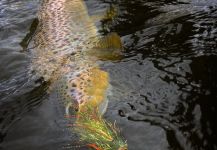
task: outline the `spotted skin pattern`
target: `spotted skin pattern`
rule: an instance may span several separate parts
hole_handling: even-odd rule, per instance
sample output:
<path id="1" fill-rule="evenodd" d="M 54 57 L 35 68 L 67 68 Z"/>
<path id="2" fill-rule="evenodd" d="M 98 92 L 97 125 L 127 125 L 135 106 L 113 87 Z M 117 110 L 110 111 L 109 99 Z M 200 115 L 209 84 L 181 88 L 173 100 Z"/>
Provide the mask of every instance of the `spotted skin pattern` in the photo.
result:
<path id="1" fill-rule="evenodd" d="M 33 57 L 32 62 L 32 69 L 38 76 L 42 76 L 45 81 L 50 83 L 50 90 L 57 90 L 58 98 L 64 104 L 66 116 L 72 115 L 71 110 L 74 110 L 78 112 L 84 112 L 88 115 L 92 116 L 96 112 L 89 112 L 90 108 L 98 110 L 101 115 L 104 113 L 107 106 L 106 96 L 109 86 L 109 78 L 108 73 L 104 71 L 98 66 L 97 61 L 103 57 L 107 59 L 113 57 L 108 57 L 109 51 L 107 51 L 101 56 L 101 49 L 112 49 L 112 43 L 117 49 L 122 48 L 117 35 L 113 34 L 109 37 L 105 38 L 105 44 L 102 43 L 98 44 L 100 39 L 95 26 L 88 14 L 86 6 L 82 0 L 43 0 L 38 13 L 39 24 L 35 35 L 33 38 L 33 46 L 34 48 L 31 53 Z M 82 123 L 81 119 L 77 118 L 76 124 Z M 115 56 L 118 53 L 114 52 Z M 103 106 L 103 109 L 98 109 Z M 88 118 L 86 115 L 84 118 Z M 113 135 L 117 135 L 115 132 Z M 111 133 L 112 131 L 107 132 Z"/>
<path id="2" fill-rule="evenodd" d="M 72 55 L 76 54 L 76 57 L 81 57 L 81 52 L 89 50 L 95 46 L 91 43 L 85 44 L 93 38 L 95 39 L 97 36 L 97 31 L 93 23 L 88 16 L 85 5 L 84 5 L 82 0 L 43 0 L 38 15 L 39 25 L 35 36 L 33 40 L 35 49 L 31 52 L 34 57 L 33 64 L 33 70 L 36 70 L 39 75 L 44 77 L 45 81 L 48 81 L 66 62 Z"/>
<path id="3" fill-rule="evenodd" d="M 66 104 L 64 105 L 71 107 L 75 109 L 79 109 L 79 111 L 86 111 L 87 105 L 93 107 L 97 108 L 104 100 L 106 96 L 106 91 L 108 87 L 108 83 L 109 79 L 108 74 L 102 70 L 96 67 L 91 67 L 89 68 L 85 68 L 84 70 L 80 70 L 80 72 L 75 72 L 69 73 L 61 79 L 62 87 L 58 88 L 59 89 L 58 93 L 62 95 L 59 96 L 65 99 L 62 101 Z M 91 111 L 89 114 L 91 115 Z"/>

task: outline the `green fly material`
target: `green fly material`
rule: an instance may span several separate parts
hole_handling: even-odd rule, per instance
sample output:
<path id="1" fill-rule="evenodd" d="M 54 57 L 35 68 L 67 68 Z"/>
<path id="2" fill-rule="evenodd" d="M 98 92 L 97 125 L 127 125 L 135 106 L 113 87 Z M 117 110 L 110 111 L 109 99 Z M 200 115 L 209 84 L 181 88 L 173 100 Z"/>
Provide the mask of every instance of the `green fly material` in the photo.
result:
<path id="1" fill-rule="evenodd" d="M 120 131 L 116 126 L 115 124 L 112 124 L 103 119 L 102 116 L 97 109 L 94 109 L 90 107 L 89 106 L 86 112 L 78 112 L 77 119 L 76 123 L 72 126 L 74 126 L 74 130 L 80 135 L 80 141 L 88 143 L 93 149 L 93 145 L 99 149 L 100 150 L 123 150 L 127 148 L 127 144 L 123 141 L 121 136 L 120 135 Z"/>

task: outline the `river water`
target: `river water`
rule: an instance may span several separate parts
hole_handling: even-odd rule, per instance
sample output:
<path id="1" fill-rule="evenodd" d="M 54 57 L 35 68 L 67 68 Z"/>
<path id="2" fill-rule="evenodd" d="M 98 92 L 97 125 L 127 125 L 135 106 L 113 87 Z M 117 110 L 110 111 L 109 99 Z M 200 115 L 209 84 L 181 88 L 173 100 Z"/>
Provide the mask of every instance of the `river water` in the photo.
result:
<path id="1" fill-rule="evenodd" d="M 104 118 L 113 122 L 116 121 L 129 146 L 129 150 L 217 150 L 217 35 L 217 0 L 211 0 L 98 0 L 85 0 L 90 15 L 101 14 L 106 10 L 112 7 L 117 8 L 117 16 L 112 20 L 102 20 L 95 23 L 102 34 L 116 32 L 120 35 L 124 45 L 124 59 L 118 62 L 104 62 L 100 66 L 110 74 L 110 83 L 112 87 L 112 95 L 109 95 L 109 105 Z M 71 144 L 72 135 L 63 127 L 64 121 L 58 107 L 58 103 L 48 94 L 46 85 L 39 80 L 33 80 L 29 75 L 28 70 L 31 58 L 27 53 L 31 39 L 38 23 L 36 15 L 40 0 L 0 0 L 0 119 L 0 150 L 41 150 L 67 149 L 67 145 Z M 70 145 L 69 149 L 80 149 Z"/>

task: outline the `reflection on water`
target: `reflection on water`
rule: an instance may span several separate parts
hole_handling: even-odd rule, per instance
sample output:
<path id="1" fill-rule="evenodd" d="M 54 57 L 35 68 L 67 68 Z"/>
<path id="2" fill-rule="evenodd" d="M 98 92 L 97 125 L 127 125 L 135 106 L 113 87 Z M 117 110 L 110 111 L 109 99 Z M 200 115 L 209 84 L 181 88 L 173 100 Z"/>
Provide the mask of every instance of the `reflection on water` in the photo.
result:
<path id="1" fill-rule="evenodd" d="M 105 117 L 109 120 L 116 120 L 128 142 L 130 150 L 150 150 L 187 149 L 198 150 L 217 149 L 217 120 L 215 116 L 217 109 L 216 98 L 217 82 L 216 78 L 217 74 L 217 58 L 216 54 L 217 48 L 217 2 L 213 0 L 172 0 L 168 1 L 160 0 L 136 0 L 132 1 L 126 0 L 86 0 L 90 15 L 101 12 L 112 5 L 118 8 L 118 16 L 113 20 L 103 20 L 97 23 L 102 34 L 114 31 L 121 35 L 125 48 L 125 59 L 120 62 L 105 62 L 101 67 L 110 73 L 110 82 L 112 86 L 112 95 L 109 95 L 109 107 Z M 1 71 L 0 78 L 0 108 L 1 148 L 5 150 L 14 149 L 52 149 L 57 146 L 69 143 L 70 136 L 63 128 L 61 117 L 57 103 L 49 95 L 45 95 L 46 87 L 38 80 L 32 80 L 26 72 L 29 62 L 28 55 L 22 52 L 31 37 L 29 29 L 36 16 L 36 12 L 39 2 L 34 0 L 19 1 L 13 0 L 1 0 L 0 5 L 0 67 Z M 37 20 L 32 26 L 32 31 L 37 24 Z"/>

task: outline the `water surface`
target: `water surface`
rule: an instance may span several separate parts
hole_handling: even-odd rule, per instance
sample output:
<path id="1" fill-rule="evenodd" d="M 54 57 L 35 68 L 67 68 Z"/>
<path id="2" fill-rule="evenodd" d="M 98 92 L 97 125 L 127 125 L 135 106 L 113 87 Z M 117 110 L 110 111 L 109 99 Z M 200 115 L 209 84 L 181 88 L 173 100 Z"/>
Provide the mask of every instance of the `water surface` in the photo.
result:
<path id="1" fill-rule="evenodd" d="M 105 62 L 100 66 L 110 74 L 110 82 L 112 86 L 112 95 L 109 95 L 109 106 L 105 118 L 111 121 L 116 121 L 128 143 L 130 150 L 217 150 L 217 121 L 216 117 L 217 111 L 217 67 L 217 1 L 212 0 L 118 0 L 85 0 L 90 15 L 99 14 L 112 7 L 117 7 L 117 16 L 112 20 L 107 19 L 96 22 L 101 34 L 116 32 L 120 35 L 124 44 L 124 59 L 119 62 Z M 50 95 L 46 93 L 47 87 L 40 79 L 32 77 L 28 72 L 31 57 L 28 53 L 29 43 L 37 25 L 37 19 L 36 15 L 40 0 L 0 0 L 0 7 L 0 124 L 0 150 L 36 150 L 41 149 L 46 150 L 63 149 L 75 139 L 74 135 L 69 134 L 68 130 L 64 128 L 64 121 L 57 101 Z M 74 147 L 70 149 L 80 149 Z"/>

